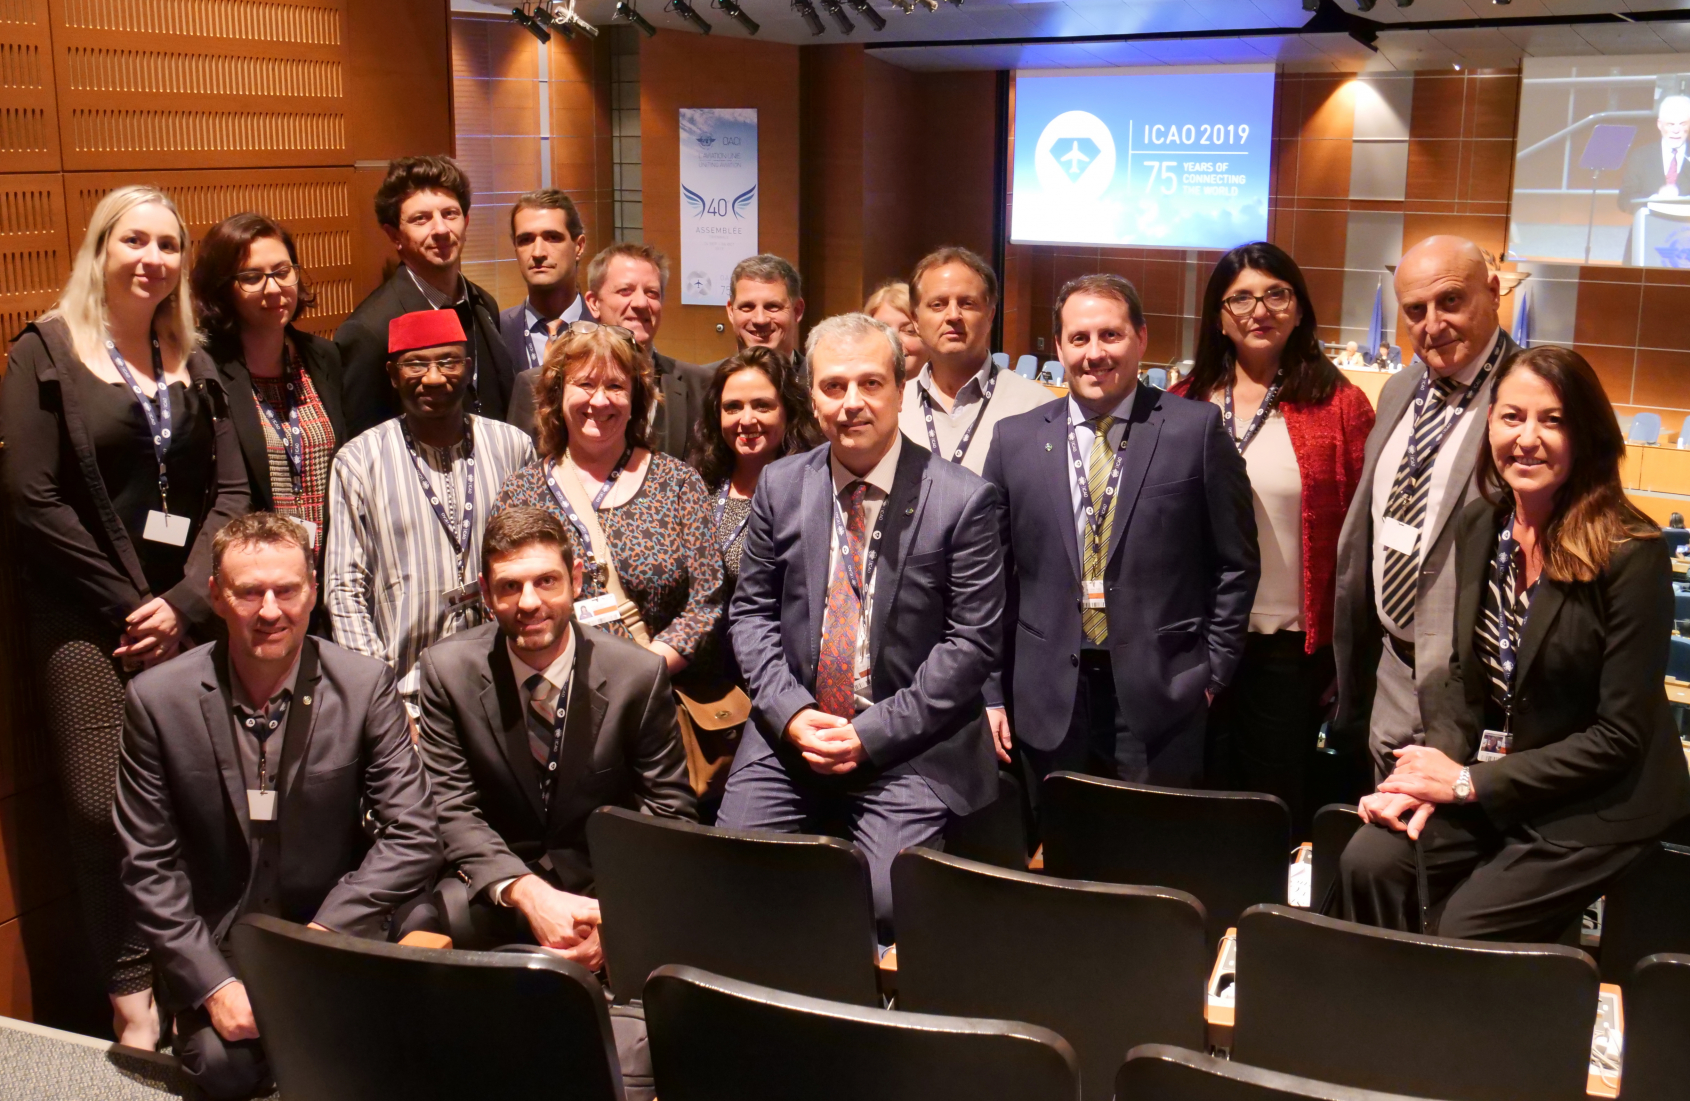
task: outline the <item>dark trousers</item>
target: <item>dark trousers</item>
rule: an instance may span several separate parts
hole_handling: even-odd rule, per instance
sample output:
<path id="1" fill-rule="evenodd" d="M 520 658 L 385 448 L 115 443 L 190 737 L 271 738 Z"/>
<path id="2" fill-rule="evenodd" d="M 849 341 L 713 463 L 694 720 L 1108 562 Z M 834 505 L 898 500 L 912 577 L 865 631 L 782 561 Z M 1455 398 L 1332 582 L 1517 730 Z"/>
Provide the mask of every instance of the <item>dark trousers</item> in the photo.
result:
<path id="1" fill-rule="evenodd" d="M 1547 841 L 1527 826 L 1499 832 L 1478 807 L 1443 807 L 1432 816 L 1418 843 L 1427 885 L 1428 928 L 1422 929 L 1415 844 L 1405 834 L 1379 825 L 1363 826 L 1352 838 L 1341 858 L 1338 887 L 1328 914 L 1371 926 L 1459 938 L 1530 942 L 1557 942 L 1589 904 L 1604 893 L 1608 885 L 1650 846 L 1647 842 L 1602 846 L 1574 846 Z"/>
<path id="2" fill-rule="evenodd" d="M 1247 633 L 1243 655 L 1231 684 L 1216 697 L 1209 712 L 1206 751 L 1206 784 L 1212 789 L 1269 793 L 1284 799 L 1291 812 L 1295 840 L 1307 838 L 1314 807 L 1309 805 L 1310 773 L 1324 711 L 1321 700 L 1334 681 L 1334 664 L 1330 645 L 1312 654 L 1305 653 L 1306 633 L 1284 631 L 1271 634 Z"/>
<path id="3" fill-rule="evenodd" d="M 173 1048 L 184 1074 L 192 1085 L 214 1101 L 237 1101 L 271 1092 L 273 1088 L 267 1060 L 259 1040 L 228 1042 L 218 1035 L 205 1008 L 194 1008 L 176 1012 Z"/>
<path id="4" fill-rule="evenodd" d="M 454 949 L 487 951 L 511 944 L 535 945 L 537 941 L 521 910 L 492 903 L 484 890 L 471 897 L 467 885 L 457 876 L 448 872 L 431 892 L 425 893 L 405 915 L 398 937 L 413 931 L 433 932 L 451 936 Z"/>

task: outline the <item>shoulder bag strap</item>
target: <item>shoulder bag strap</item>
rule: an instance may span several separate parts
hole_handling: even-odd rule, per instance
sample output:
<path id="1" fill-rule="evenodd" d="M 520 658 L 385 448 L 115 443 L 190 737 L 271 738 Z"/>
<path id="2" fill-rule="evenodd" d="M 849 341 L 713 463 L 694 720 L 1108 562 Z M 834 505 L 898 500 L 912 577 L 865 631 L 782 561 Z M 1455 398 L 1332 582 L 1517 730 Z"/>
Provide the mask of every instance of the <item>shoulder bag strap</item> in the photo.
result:
<path id="1" fill-rule="evenodd" d="M 643 646 L 649 646 L 651 638 L 638 607 L 628 598 L 622 586 L 608 542 L 591 501 L 579 479 L 574 462 L 566 452 L 563 461 L 558 464 L 558 483 L 569 503 L 586 527 L 594 560 L 603 565 L 605 572 L 605 590 L 618 600 L 620 617 L 636 642 Z"/>

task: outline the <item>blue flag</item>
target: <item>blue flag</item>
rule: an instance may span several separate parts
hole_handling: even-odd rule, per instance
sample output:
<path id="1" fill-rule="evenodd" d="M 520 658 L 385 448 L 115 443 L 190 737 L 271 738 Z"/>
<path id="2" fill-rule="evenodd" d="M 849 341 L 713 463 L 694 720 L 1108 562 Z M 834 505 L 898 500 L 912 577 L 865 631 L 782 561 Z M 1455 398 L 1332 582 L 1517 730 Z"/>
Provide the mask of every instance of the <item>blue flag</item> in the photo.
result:
<path id="1" fill-rule="evenodd" d="M 1383 325 L 1383 312 L 1382 279 L 1377 286 L 1368 333 L 1367 344 L 1363 354 L 1369 359 L 1375 356 L 1380 346 L 1384 342 Z"/>
<path id="2" fill-rule="evenodd" d="M 1513 328 L 1510 335 L 1521 348 L 1530 348 L 1531 334 L 1531 320 L 1529 291 L 1522 285 L 1518 290 L 1519 300 L 1516 306 Z"/>

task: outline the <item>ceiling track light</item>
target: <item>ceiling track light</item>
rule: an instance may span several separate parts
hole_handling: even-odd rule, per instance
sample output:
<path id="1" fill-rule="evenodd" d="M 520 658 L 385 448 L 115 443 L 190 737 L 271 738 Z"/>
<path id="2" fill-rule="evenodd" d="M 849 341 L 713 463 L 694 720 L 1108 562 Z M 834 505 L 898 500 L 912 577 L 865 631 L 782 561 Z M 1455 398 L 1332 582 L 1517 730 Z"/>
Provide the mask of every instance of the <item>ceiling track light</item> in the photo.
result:
<path id="1" fill-rule="evenodd" d="M 842 34 L 850 35 L 854 32 L 855 26 L 846 13 L 839 0 L 821 0 L 822 5 L 838 27 Z"/>
<path id="2" fill-rule="evenodd" d="M 540 43 L 544 44 L 550 41 L 551 36 L 547 29 L 532 15 L 524 7 L 512 7 L 511 12 L 512 18 L 532 34 Z"/>
<path id="3" fill-rule="evenodd" d="M 1356 0 L 1356 4 L 1358 12 L 1366 13 L 1372 11 L 1377 0 Z"/>
<path id="4" fill-rule="evenodd" d="M 848 0 L 852 8 L 856 10 L 877 32 L 885 30 L 886 21 L 873 7 L 870 0 Z"/>
<path id="5" fill-rule="evenodd" d="M 901 11 L 904 15 L 913 15 L 915 8 L 914 0 L 890 0 L 891 3 Z"/>
<path id="6" fill-rule="evenodd" d="M 700 16 L 687 0 L 669 0 L 664 9 L 678 15 L 691 24 L 703 34 L 707 35 L 711 33 L 711 25 Z"/>
<path id="7" fill-rule="evenodd" d="M 811 0 L 792 0 L 792 8 L 799 13 L 814 37 L 824 34 L 826 29 Z"/>
<path id="8" fill-rule="evenodd" d="M 534 21 L 542 27 L 557 31 L 568 41 L 573 41 L 575 31 L 570 14 L 567 10 L 554 12 L 551 7 L 544 3 L 537 3 L 532 12 Z"/>
<path id="9" fill-rule="evenodd" d="M 918 0 L 918 2 L 930 12 L 936 12 L 938 8 L 938 0 Z"/>
<path id="10" fill-rule="evenodd" d="M 651 23 L 641 16 L 630 0 L 618 0 L 615 12 L 615 18 L 623 20 L 637 27 L 648 37 L 655 37 L 656 29 Z"/>
<path id="11" fill-rule="evenodd" d="M 722 11 L 739 24 L 750 35 L 754 36 L 760 31 L 760 25 L 751 18 L 735 0 L 713 0 L 713 6 Z"/>

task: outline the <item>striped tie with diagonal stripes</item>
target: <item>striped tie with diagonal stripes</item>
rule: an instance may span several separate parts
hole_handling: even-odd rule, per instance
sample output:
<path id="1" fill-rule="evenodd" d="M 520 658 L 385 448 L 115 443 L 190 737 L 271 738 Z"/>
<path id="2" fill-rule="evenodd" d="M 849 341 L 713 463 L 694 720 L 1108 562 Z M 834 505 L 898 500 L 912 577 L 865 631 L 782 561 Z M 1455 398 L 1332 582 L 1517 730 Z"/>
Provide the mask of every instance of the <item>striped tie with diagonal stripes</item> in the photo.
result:
<path id="1" fill-rule="evenodd" d="M 1106 438 L 1117 418 L 1110 416 L 1099 416 L 1090 420 L 1095 434 L 1088 460 L 1088 491 L 1097 513 L 1095 518 L 1096 528 L 1088 533 L 1084 543 L 1084 574 L 1087 579 L 1100 579 L 1104 577 L 1108 554 L 1107 540 L 1112 528 L 1114 498 L 1105 495 L 1105 491 L 1113 468 L 1114 452 Z M 1082 628 L 1087 640 L 1101 646 L 1107 638 L 1108 620 L 1106 609 L 1092 609 L 1082 607 Z M 1101 530 L 1103 538 L 1096 538 L 1096 530 Z"/>
<path id="2" fill-rule="evenodd" d="M 1433 395 L 1429 396 L 1414 422 L 1407 448 L 1393 481 L 1385 516 L 1419 530 L 1426 520 L 1431 469 L 1435 462 L 1435 454 L 1425 454 L 1434 448 L 1452 410 L 1448 399 L 1461 386 L 1454 378 L 1438 378 L 1433 381 Z M 1381 604 L 1388 617 L 1402 630 L 1410 629 L 1414 620 L 1420 549 L 1418 535 L 1414 551 L 1407 554 L 1385 547 Z M 1415 459 L 1423 454 L 1427 455 L 1417 468 Z"/>

